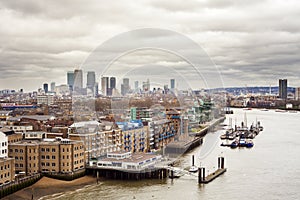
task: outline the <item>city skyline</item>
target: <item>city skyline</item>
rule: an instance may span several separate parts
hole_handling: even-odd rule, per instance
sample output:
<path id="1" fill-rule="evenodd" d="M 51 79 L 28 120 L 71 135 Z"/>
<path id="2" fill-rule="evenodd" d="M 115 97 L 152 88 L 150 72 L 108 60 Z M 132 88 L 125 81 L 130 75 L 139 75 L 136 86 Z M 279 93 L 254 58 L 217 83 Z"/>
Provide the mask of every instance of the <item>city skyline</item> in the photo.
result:
<path id="1" fill-rule="evenodd" d="M 143 1 L 120 4 L 109 3 L 105 7 L 96 1 L 92 1 L 84 4 L 72 2 L 72 6 L 62 7 L 60 3 L 47 3 L 43 6 L 33 0 L 17 4 L 12 1 L 2 1 L 0 13 L 2 25 L 0 55 L 0 89 L 23 89 L 27 91 L 37 90 L 36 86 L 44 83 L 56 82 L 57 85 L 65 83 L 65 71 L 70 71 L 76 66 L 84 69 L 84 63 L 95 48 L 112 37 L 127 31 L 148 27 L 153 27 L 171 30 L 184 35 L 194 41 L 204 49 L 220 71 L 225 87 L 246 85 L 252 86 L 259 85 L 263 86 L 277 85 L 277 79 L 288 79 L 290 85 L 297 88 L 300 84 L 298 67 L 300 63 L 298 57 L 299 53 L 299 27 L 297 21 L 300 5 L 297 1 L 257 1 L 245 3 L 241 2 L 205 1 L 190 1 L 183 4 L 179 1 L 174 1 L 171 6 L 164 1 Z M 169 58 L 163 54 L 155 55 L 148 52 L 140 52 L 140 60 L 136 60 L 137 55 L 129 55 L 124 58 L 122 67 L 133 64 L 144 65 L 154 70 L 158 67 L 176 66 L 186 72 L 187 63 L 179 59 Z M 110 11 L 106 12 L 105 8 L 110 6 Z M 220 87 L 219 84 L 211 87 Z M 116 75 L 117 79 L 123 78 Z M 256 15 L 257 11 L 261 15 Z"/>

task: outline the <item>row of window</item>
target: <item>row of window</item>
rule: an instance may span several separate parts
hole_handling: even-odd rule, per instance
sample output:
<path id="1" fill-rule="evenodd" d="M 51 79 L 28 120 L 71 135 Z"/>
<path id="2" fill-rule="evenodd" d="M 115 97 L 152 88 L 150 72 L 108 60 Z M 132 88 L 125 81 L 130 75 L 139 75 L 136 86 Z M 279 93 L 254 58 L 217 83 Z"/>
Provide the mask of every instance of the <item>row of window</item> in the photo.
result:
<path id="1" fill-rule="evenodd" d="M 46 155 L 42 155 L 41 158 L 42 159 L 50 159 L 50 156 L 48 155 L 44 156 Z M 56 159 L 56 156 L 54 155 L 53 154 L 51 158 L 53 159 Z"/>
<path id="2" fill-rule="evenodd" d="M 0 178 L 1 176 L 1 179 L 5 178 L 10 177 L 10 173 L 8 171 L 7 173 L 1 174 Z"/>
<path id="3" fill-rule="evenodd" d="M 7 142 L 2 142 L 2 147 L 7 146 Z"/>
<path id="4" fill-rule="evenodd" d="M 41 148 L 41 152 L 50 152 L 50 148 Z M 51 149 L 52 152 L 56 152 L 56 149 L 54 148 Z"/>
<path id="5" fill-rule="evenodd" d="M 9 169 L 10 165 L 8 163 L 7 165 L 1 166 L 1 171 L 7 169 Z"/>

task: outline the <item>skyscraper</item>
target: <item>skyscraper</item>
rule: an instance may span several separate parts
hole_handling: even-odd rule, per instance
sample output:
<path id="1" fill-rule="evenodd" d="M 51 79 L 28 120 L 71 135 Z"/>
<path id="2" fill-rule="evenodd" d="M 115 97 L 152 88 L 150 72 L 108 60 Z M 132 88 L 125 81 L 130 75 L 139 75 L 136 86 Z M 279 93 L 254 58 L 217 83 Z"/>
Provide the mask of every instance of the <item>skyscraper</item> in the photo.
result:
<path id="1" fill-rule="evenodd" d="M 82 70 L 78 69 L 77 68 L 74 72 L 74 85 L 73 87 L 75 92 L 77 90 L 78 91 L 82 89 L 83 87 L 83 74 Z"/>
<path id="2" fill-rule="evenodd" d="M 54 92 L 55 90 L 55 82 L 51 82 L 51 92 Z"/>
<path id="3" fill-rule="evenodd" d="M 46 83 L 43 84 L 43 88 L 46 94 L 47 92 L 48 94 L 48 84 Z"/>
<path id="4" fill-rule="evenodd" d="M 172 90 L 176 89 L 175 88 L 175 79 L 170 79 L 171 89 Z"/>
<path id="5" fill-rule="evenodd" d="M 114 77 L 110 77 L 110 87 L 111 89 L 115 89 L 116 87 L 116 78 Z"/>
<path id="6" fill-rule="evenodd" d="M 137 81 L 135 81 L 135 92 L 138 92 L 139 90 L 139 82 Z"/>
<path id="7" fill-rule="evenodd" d="M 295 91 L 295 98 L 296 100 L 300 100 L 300 87 L 297 87 Z"/>
<path id="8" fill-rule="evenodd" d="M 89 71 L 87 74 L 87 88 L 94 88 L 96 82 L 95 73 L 94 71 Z"/>
<path id="9" fill-rule="evenodd" d="M 109 77 L 102 77 L 101 80 L 101 89 L 102 95 L 107 96 L 107 91 L 109 87 L 108 85 L 109 83 Z"/>
<path id="10" fill-rule="evenodd" d="M 121 93 L 122 95 L 126 95 L 129 91 L 130 89 L 129 82 L 129 78 L 123 78 L 123 84 L 121 86 Z"/>
<path id="11" fill-rule="evenodd" d="M 73 90 L 74 82 L 74 72 L 67 72 L 67 85 L 69 86 L 70 90 Z"/>
<path id="12" fill-rule="evenodd" d="M 279 79 L 279 98 L 283 99 L 287 99 L 287 79 Z"/>

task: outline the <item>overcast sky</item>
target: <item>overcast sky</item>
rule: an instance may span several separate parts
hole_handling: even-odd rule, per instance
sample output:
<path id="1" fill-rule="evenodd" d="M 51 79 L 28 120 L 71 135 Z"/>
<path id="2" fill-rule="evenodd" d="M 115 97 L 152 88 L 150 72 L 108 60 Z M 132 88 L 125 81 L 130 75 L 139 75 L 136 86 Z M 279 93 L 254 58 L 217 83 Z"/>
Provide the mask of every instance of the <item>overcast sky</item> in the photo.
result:
<path id="1" fill-rule="evenodd" d="M 287 78 L 289 86 L 300 86 L 300 2 L 296 0 L 272 0 L 268 1 L 260 0 L 245 1 L 241 0 L 189 0 L 185 1 L 179 0 L 165 1 L 161 0 L 117 1 L 108 1 L 90 0 L 86 1 L 70 0 L 53 1 L 49 0 L 38 1 L 34 0 L 0 0 L 0 89 L 8 88 L 13 89 L 37 90 L 45 82 L 49 83 L 53 81 L 59 84 L 66 84 L 66 72 L 78 67 L 85 69 L 84 65 L 93 51 L 103 43 L 115 36 L 134 29 L 147 28 L 167 29 L 184 35 L 200 45 L 220 71 L 222 78 L 222 82 L 225 87 L 232 86 L 262 86 L 277 85 L 279 78 Z M 139 57 L 137 53 L 124 56 L 118 62 L 122 61 L 119 65 L 115 65 L 115 69 L 138 62 L 143 68 L 157 70 L 159 66 L 173 66 L 182 67 L 180 72 L 184 75 L 184 69 L 187 69 L 187 63 L 179 59 L 169 59 L 173 56 L 163 54 L 158 55 L 150 51 L 145 51 Z"/>

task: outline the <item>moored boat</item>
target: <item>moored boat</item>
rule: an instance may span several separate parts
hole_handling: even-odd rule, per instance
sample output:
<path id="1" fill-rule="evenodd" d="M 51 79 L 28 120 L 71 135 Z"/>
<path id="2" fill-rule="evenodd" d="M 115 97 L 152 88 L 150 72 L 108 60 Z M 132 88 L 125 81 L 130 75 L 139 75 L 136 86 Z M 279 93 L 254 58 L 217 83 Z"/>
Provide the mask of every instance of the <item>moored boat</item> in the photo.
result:
<path id="1" fill-rule="evenodd" d="M 198 172 L 198 167 L 194 165 L 190 167 L 189 172 L 196 173 L 194 172 Z"/>

